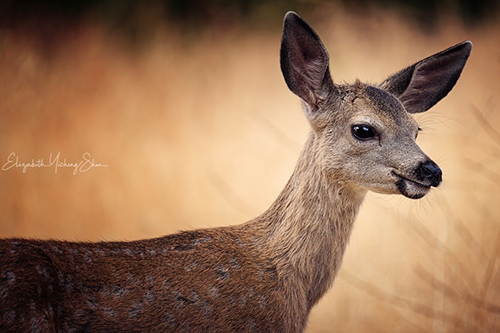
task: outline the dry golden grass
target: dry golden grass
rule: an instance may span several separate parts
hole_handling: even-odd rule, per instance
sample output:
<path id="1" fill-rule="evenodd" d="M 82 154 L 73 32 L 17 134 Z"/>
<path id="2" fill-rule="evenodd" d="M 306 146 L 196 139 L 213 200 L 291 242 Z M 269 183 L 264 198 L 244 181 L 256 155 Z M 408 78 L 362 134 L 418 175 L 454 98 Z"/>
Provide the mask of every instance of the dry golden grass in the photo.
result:
<path id="1" fill-rule="evenodd" d="M 90 23 L 71 34 L 47 57 L 41 56 L 30 42 L 10 33 L 0 34 L 0 164 L 4 167 L 12 151 L 24 162 L 41 159 L 48 165 L 50 155 L 60 153 L 60 161 L 80 162 L 85 152 L 106 166 L 74 174 L 72 168 L 28 168 L 24 174 L 21 167 L 0 171 L 0 235 L 75 240 L 127 240 L 152 237 L 187 229 L 240 223 L 265 211 L 287 181 L 308 131 L 298 99 L 288 91 L 279 71 L 278 54 L 280 31 L 255 33 L 244 29 L 210 29 L 191 41 L 167 29 L 160 29 L 150 41 L 134 51 Z M 389 74 L 424 57 L 467 38 L 474 42 L 473 53 L 460 81 L 449 96 L 428 113 L 417 117 L 424 131 L 419 138 L 420 146 L 443 167 L 445 184 L 420 201 L 411 201 L 398 196 L 368 195 L 359 217 L 335 287 L 313 311 L 308 332 L 491 332 L 500 330 L 500 137 L 497 128 L 500 124 L 500 53 L 497 24 L 470 31 L 447 19 L 433 35 L 418 32 L 395 15 L 374 12 L 369 18 L 336 11 L 313 23 L 330 51 L 333 80 L 352 81 L 358 77 L 374 83 L 382 80 Z"/>

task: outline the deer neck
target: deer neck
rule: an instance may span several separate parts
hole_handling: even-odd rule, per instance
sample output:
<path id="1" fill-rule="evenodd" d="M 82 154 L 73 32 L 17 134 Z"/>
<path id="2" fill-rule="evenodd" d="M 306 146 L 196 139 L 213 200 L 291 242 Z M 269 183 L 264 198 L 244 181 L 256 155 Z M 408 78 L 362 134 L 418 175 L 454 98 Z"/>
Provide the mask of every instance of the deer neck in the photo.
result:
<path id="1" fill-rule="evenodd" d="M 310 309 L 330 287 L 340 266 L 352 229 L 353 223 L 366 192 L 347 183 L 341 183 L 326 174 L 321 166 L 318 139 L 312 134 L 298 161 L 295 171 L 281 194 L 269 209 L 257 219 L 263 227 L 264 244 L 269 244 L 269 254 L 276 264 L 278 273 L 283 281 L 298 293 L 302 293 Z"/>

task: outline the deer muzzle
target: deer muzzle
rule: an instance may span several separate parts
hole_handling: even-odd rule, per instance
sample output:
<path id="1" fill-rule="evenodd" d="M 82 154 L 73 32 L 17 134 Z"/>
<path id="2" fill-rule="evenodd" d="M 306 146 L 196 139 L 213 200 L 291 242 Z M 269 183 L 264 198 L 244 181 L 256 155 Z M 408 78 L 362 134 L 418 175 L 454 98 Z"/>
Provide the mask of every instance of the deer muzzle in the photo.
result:
<path id="1" fill-rule="evenodd" d="M 442 181 L 442 171 L 436 163 L 430 160 L 427 160 L 422 162 L 411 172 L 404 174 L 394 171 L 392 173 L 397 178 L 396 185 L 400 193 L 409 198 L 414 199 L 419 199 L 426 195 L 430 190 L 431 187 L 436 187 L 440 185 Z"/>

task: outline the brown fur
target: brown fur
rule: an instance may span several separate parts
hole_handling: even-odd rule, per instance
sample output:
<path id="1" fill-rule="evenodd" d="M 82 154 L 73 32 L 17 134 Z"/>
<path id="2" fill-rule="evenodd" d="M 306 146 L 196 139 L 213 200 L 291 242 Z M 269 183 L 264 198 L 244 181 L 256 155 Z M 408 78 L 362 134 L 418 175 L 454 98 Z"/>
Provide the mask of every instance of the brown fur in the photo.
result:
<path id="1" fill-rule="evenodd" d="M 281 55 L 281 65 L 287 84 L 302 100 L 312 131 L 289 182 L 272 206 L 259 217 L 240 225 L 192 231 L 142 241 L 87 243 L 10 239 L 0 241 L 0 332 L 303 332 L 311 309 L 331 286 L 340 267 L 357 212 L 368 190 L 419 198 L 441 182 L 441 170 L 416 146 L 415 139 L 418 127 L 404 102 L 410 100 L 409 106 L 419 112 L 430 107 L 449 91 L 458 78 L 470 51 L 470 43 L 463 43 L 447 50 L 444 59 L 438 53 L 387 79 L 380 87 L 358 83 L 342 86 L 333 84 L 328 69 L 328 53 L 314 31 L 294 13 L 288 13 L 285 18 Z M 363 139 L 356 136 L 353 125 L 368 125 L 375 130 L 376 136 Z M 420 96 L 422 103 L 417 105 L 415 94 L 423 83 L 431 88 Z M 432 66 L 437 58 L 440 66 Z"/>

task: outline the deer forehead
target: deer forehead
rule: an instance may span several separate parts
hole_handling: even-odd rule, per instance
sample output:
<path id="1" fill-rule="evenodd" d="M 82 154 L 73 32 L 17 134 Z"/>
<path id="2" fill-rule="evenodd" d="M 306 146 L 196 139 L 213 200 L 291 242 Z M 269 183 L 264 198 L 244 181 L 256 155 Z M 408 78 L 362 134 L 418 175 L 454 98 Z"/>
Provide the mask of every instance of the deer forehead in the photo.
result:
<path id="1" fill-rule="evenodd" d="M 355 109 L 360 110 L 352 117 L 357 121 L 363 120 L 371 125 L 375 125 L 381 129 L 395 131 L 412 129 L 416 131 L 418 129 L 418 125 L 414 119 L 405 109 L 401 102 L 396 97 L 382 89 L 368 85 L 358 92 L 358 98 L 352 103 L 361 104 L 356 106 Z"/>

